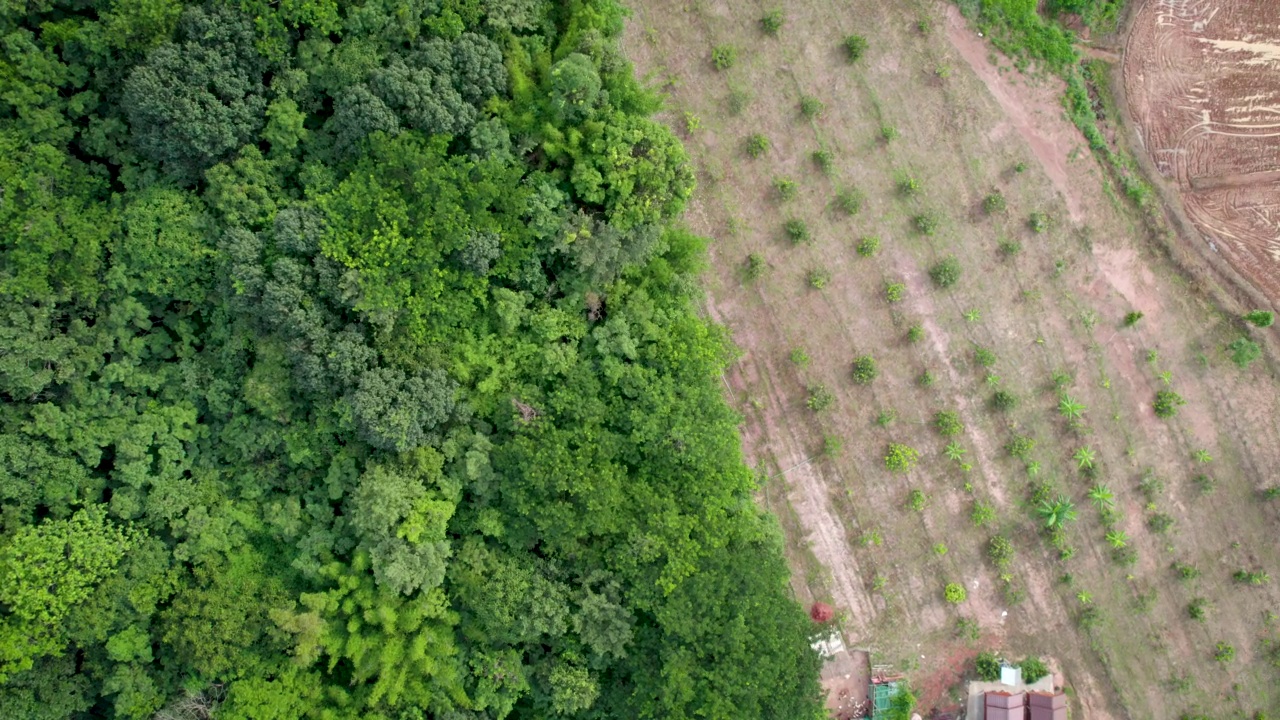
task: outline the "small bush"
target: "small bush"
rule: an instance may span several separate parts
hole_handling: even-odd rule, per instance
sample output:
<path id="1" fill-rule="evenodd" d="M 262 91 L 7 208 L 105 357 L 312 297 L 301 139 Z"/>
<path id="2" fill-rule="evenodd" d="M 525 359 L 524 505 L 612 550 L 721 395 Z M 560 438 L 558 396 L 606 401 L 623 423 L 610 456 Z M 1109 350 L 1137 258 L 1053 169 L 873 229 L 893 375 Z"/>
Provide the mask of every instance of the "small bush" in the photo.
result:
<path id="1" fill-rule="evenodd" d="M 762 255 L 758 253 L 751 253 L 747 258 L 745 272 L 746 279 L 752 280 L 760 278 L 764 273 L 766 269 L 766 262 Z"/>
<path id="2" fill-rule="evenodd" d="M 728 98 L 728 108 L 731 115 L 735 117 L 741 115 L 744 110 L 749 106 L 752 100 L 752 94 L 747 90 L 740 88 L 735 88 L 730 91 Z"/>
<path id="3" fill-rule="evenodd" d="M 814 268 L 809 271 L 807 275 L 807 281 L 809 285 L 815 289 L 823 289 L 831 281 L 831 272 L 824 268 Z"/>
<path id="4" fill-rule="evenodd" d="M 1251 571 L 1243 569 L 1233 572 L 1233 578 L 1237 583 L 1259 586 L 1269 583 L 1269 574 L 1263 571 Z"/>
<path id="5" fill-rule="evenodd" d="M 800 107 L 801 114 L 806 118 L 811 120 L 820 117 L 825 110 L 825 104 L 815 97 L 809 96 L 805 96 L 801 98 Z"/>
<path id="6" fill-rule="evenodd" d="M 784 227 L 786 233 L 789 239 L 795 244 L 808 244 L 811 240 L 811 236 L 807 225 L 804 221 L 797 218 L 790 218 L 785 222 Z"/>
<path id="7" fill-rule="evenodd" d="M 925 332 L 921 324 L 914 324 L 908 328 L 906 336 L 907 341 L 914 344 L 923 340 Z"/>
<path id="8" fill-rule="evenodd" d="M 1271 311 L 1256 310 L 1245 314 L 1243 318 L 1245 321 L 1259 328 L 1266 328 L 1271 326 L 1274 322 L 1274 315 Z"/>
<path id="9" fill-rule="evenodd" d="M 852 188 L 847 188 L 840 191 L 836 197 L 836 201 L 839 208 L 848 215 L 852 216 L 858 214 L 862 209 L 864 202 L 864 197 L 862 193 L 856 189 Z"/>
<path id="10" fill-rule="evenodd" d="M 987 525 L 994 521 L 996 516 L 994 507 L 987 503 L 979 500 L 974 502 L 970 517 L 971 521 L 975 527 L 982 527 Z"/>
<path id="11" fill-rule="evenodd" d="M 832 174 L 834 163 L 834 154 L 830 151 L 823 148 L 812 153 L 812 158 L 815 164 L 821 169 L 824 174 Z"/>
<path id="12" fill-rule="evenodd" d="M 1252 363 L 1261 357 L 1262 353 L 1261 347 L 1247 337 L 1242 336 L 1227 345 L 1225 349 L 1230 355 L 1231 361 L 1238 367 L 1242 369 L 1246 368 Z"/>
<path id="13" fill-rule="evenodd" d="M 1217 485 L 1216 481 L 1213 477 L 1206 474 L 1199 474 L 1193 478 L 1193 483 L 1195 484 L 1201 495 L 1209 495 L 1213 493 Z"/>
<path id="14" fill-rule="evenodd" d="M 1170 527 L 1174 524 L 1174 518 L 1167 514 L 1163 513 L 1157 513 L 1150 516 L 1147 520 L 1147 525 L 1153 532 L 1160 533 L 1167 532 Z"/>
<path id="15" fill-rule="evenodd" d="M 1231 644 L 1220 641 L 1215 645 L 1214 660 L 1224 664 L 1232 662 L 1235 658 L 1235 649 Z"/>
<path id="16" fill-rule="evenodd" d="M 901 175 L 896 184 L 897 189 L 900 194 L 907 197 L 911 197 L 917 195 L 921 192 L 921 185 L 917 177 L 907 175 Z"/>
<path id="17" fill-rule="evenodd" d="M 843 441 L 837 436 L 828 434 L 824 435 L 823 444 L 823 455 L 829 458 L 839 458 L 843 453 Z"/>
<path id="18" fill-rule="evenodd" d="M 983 201 L 983 209 L 988 215 L 1002 213 L 1006 211 L 1007 207 L 1007 202 L 1004 195 L 1001 192 L 997 191 L 986 196 Z"/>
<path id="19" fill-rule="evenodd" d="M 775 9 L 768 12 L 761 18 L 760 23 L 762 29 L 766 34 L 775 35 L 779 32 L 785 21 L 785 17 L 781 9 Z"/>
<path id="20" fill-rule="evenodd" d="M 1203 598 L 1194 598 L 1188 605 L 1187 611 L 1190 619 L 1197 621 L 1203 622 L 1206 618 L 1208 606 L 1208 601 Z"/>
<path id="21" fill-rule="evenodd" d="M 1032 438 L 1028 436 L 1016 435 L 1004 446 L 1010 456 L 1025 461 L 1029 458 L 1031 453 L 1036 446 L 1036 441 Z"/>
<path id="22" fill-rule="evenodd" d="M 1048 215 L 1042 212 L 1032 212 L 1028 219 L 1028 227 L 1035 233 L 1039 234 L 1048 230 L 1050 222 Z"/>
<path id="23" fill-rule="evenodd" d="M 974 351 L 974 358 L 976 363 L 985 368 L 992 367 L 997 361 L 997 355 L 991 350 L 981 346 L 975 346 Z"/>
<path id="24" fill-rule="evenodd" d="M 899 138 L 899 133 L 895 126 L 887 124 L 880 127 L 880 137 L 886 144 L 890 143 Z"/>
<path id="25" fill-rule="evenodd" d="M 885 287 L 885 294 L 886 298 L 889 303 L 895 303 L 900 301 L 904 298 L 907 286 L 903 283 L 887 283 Z"/>
<path id="26" fill-rule="evenodd" d="M 1180 579 L 1185 581 L 1197 579 L 1201 574 L 1198 568 L 1193 565 L 1185 563 L 1174 562 L 1172 566 Z"/>
<path id="27" fill-rule="evenodd" d="M 998 569 L 1005 570 L 1011 565 L 1015 552 L 1011 541 L 1006 537 L 1002 535 L 995 535 L 989 540 L 988 547 L 988 556 Z"/>
<path id="28" fill-rule="evenodd" d="M 954 631 L 955 637 L 962 640 L 975 641 L 980 637 L 980 628 L 976 620 L 969 618 L 961 617 L 956 620 Z"/>
<path id="29" fill-rule="evenodd" d="M 993 653 L 989 651 L 984 651 L 979 653 L 975 659 L 975 673 L 980 680 L 988 682 L 999 681 L 1001 672 L 1001 664 L 999 658 Z"/>
<path id="30" fill-rule="evenodd" d="M 892 409 L 887 409 L 879 412 L 875 420 L 876 424 L 881 427 L 887 427 L 897 419 L 897 412 Z"/>
<path id="31" fill-rule="evenodd" d="M 874 358 L 869 355 L 864 355 L 853 359 L 852 370 L 853 379 L 855 383 L 863 385 L 869 384 L 875 380 L 879 374 L 878 366 Z"/>
<path id="32" fill-rule="evenodd" d="M 1132 327 L 1145 316 L 1141 311 L 1131 311 L 1125 315 L 1123 322 L 1124 327 Z"/>
<path id="33" fill-rule="evenodd" d="M 808 366 L 810 362 L 810 357 L 805 349 L 801 347 L 798 347 L 791 350 L 790 355 L 791 362 L 799 367 L 803 368 Z"/>
<path id="34" fill-rule="evenodd" d="M 907 445 L 896 443 L 889 443 L 884 460 L 885 468 L 893 472 L 905 473 L 915 465 L 919 457 L 918 451 Z"/>
<path id="35" fill-rule="evenodd" d="M 786 177 L 778 177 L 773 180 L 773 185 L 782 201 L 789 201 L 795 198 L 798 193 L 798 185 L 793 179 Z"/>
<path id="36" fill-rule="evenodd" d="M 806 400 L 806 406 L 813 411 L 818 412 L 828 409 L 834 404 L 835 398 L 833 393 L 824 385 L 819 384 L 808 387 L 808 396 Z"/>
<path id="37" fill-rule="evenodd" d="M 880 239 L 875 236 L 866 236 L 859 241 L 856 247 L 856 251 L 859 256 L 866 257 L 870 257 L 874 255 L 880 247 Z"/>
<path id="38" fill-rule="evenodd" d="M 935 413 L 934 420 L 934 424 L 939 434 L 945 437 L 950 437 L 958 435 L 964 432 L 964 425 L 960 418 L 958 412 L 954 411 L 945 410 Z"/>
<path id="39" fill-rule="evenodd" d="M 1022 248 L 1021 243 L 1007 239 L 1000 242 L 998 246 L 998 251 L 1002 257 L 1007 259 L 1016 256 L 1021 252 Z"/>
<path id="40" fill-rule="evenodd" d="M 1040 658 L 1026 658 L 1017 666 L 1021 669 L 1024 682 L 1029 683 L 1033 683 L 1049 674 L 1049 670 L 1046 664 Z"/>
<path id="41" fill-rule="evenodd" d="M 1162 389 L 1157 391 L 1153 405 L 1153 409 L 1156 415 L 1163 419 L 1171 418 L 1177 415 L 1179 407 L 1187 403 L 1178 393 L 1168 389 Z"/>
<path id="42" fill-rule="evenodd" d="M 919 375 L 917 382 L 923 387 L 931 387 L 936 381 L 935 376 L 930 371 L 926 370 Z"/>
<path id="43" fill-rule="evenodd" d="M 868 48 L 868 41 L 864 36 L 855 34 L 846 37 L 843 42 L 843 46 L 846 52 L 849 62 L 855 63 L 864 56 Z"/>
<path id="44" fill-rule="evenodd" d="M 944 597 L 947 602 L 953 604 L 958 604 L 965 601 L 967 597 L 967 593 L 964 587 L 957 583 L 948 583 L 944 589 Z"/>
<path id="45" fill-rule="evenodd" d="M 767 153 L 771 146 L 770 141 L 764 135 L 757 133 L 748 137 L 746 144 L 746 150 L 748 155 L 752 158 L 758 158 Z"/>
<path id="46" fill-rule="evenodd" d="M 993 395 L 991 399 L 991 407 L 996 410 L 1002 412 L 1009 412 L 1016 408 L 1018 401 L 1017 397 L 1012 393 L 1006 390 L 997 390 Z"/>
<path id="47" fill-rule="evenodd" d="M 909 492 L 907 503 L 908 508 L 916 512 L 922 512 L 928 503 L 928 497 L 920 489 L 914 489 Z"/>
<path id="48" fill-rule="evenodd" d="M 916 215 L 912 218 L 912 223 L 917 231 L 926 236 L 933 236 L 939 228 L 940 222 L 937 215 L 931 212 L 923 212 Z"/>
<path id="49" fill-rule="evenodd" d="M 941 288 L 948 288 L 954 285 L 959 280 L 961 273 L 961 267 L 956 257 L 952 256 L 948 256 L 937 263 L 929 270 L 929 274 L 934 283 Z"/>
<path id="50" fill-rule="evenodd" d="M 720 71 L 725 71 L 733 67 L 737 60 L 737 48 L 727 45 L 721 45 L 713 48 L 711 56 L 714 67 Z"/>

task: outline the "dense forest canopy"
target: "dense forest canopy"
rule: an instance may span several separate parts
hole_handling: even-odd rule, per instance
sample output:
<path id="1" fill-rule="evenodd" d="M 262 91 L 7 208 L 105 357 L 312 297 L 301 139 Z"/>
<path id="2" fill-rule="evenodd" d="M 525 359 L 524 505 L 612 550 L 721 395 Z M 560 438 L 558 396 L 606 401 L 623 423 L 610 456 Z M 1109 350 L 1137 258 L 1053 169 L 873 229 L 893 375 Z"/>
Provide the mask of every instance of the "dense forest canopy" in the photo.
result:
<path id="1" fill-rule="evenodd" d="M 615 46 L 624 13 L 612 0 L 213 0 L 5 0 L 0 3 L 0 674 L 0 718 L 438 719 L 521 718 L 810 718 L 821 716 L 810 623 L 789 595 L 778 529 L 751 501 L 757 478 L 743 465 L 735 425 L 716 384 L 731 349 L 724 335 L 694 312 L 703 243 L 674 224 L 694 184 L 681 143 L 648 116 L 657 106 Z"/>

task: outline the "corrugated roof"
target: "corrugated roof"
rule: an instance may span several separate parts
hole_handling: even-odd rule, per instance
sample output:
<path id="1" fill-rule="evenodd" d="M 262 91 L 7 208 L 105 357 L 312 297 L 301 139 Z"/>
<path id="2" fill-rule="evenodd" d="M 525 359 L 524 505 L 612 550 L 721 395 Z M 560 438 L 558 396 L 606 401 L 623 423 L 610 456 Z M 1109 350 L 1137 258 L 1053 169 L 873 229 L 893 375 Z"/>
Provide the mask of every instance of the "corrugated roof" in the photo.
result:
<path id="1" fill-rule="evenodd" d="M 997 708 L 1001 709 L 1020 708 L 1025 707 L 1026 695 L 1022 692 L 1011 693 L 1000 691 L 990 691 L 985 694 L 985 704 L 987 708 Z"/>
<path id="2" fill-rule="evenodd" d="M 1038 707 L 1051 709 L 1064 708 L 1068 705 L 1065 695 L 1060 692 L 1055 693 L 1041 692 L 1028 692 L 1029 706 L 1034 708 Z"/>

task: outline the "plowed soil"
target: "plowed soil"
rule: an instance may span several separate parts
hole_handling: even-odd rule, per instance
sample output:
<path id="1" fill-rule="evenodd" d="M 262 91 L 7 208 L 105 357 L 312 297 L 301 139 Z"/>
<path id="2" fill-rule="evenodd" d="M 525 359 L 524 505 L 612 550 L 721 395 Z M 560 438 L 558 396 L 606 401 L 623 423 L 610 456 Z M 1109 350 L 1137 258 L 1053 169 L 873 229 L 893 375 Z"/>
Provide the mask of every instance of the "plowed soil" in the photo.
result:
<path id="1" fill-rule="evenodd" d="M 1280 2 L 1268 0 L 1147 0 L 1135 13 L 1124 59 L 1124 80 L 1130 110 L 1146 148 L 1158 170 L 1177 184 L 1189 218 L 1231 265 L 1275 302 L 1280 303 Z"/>

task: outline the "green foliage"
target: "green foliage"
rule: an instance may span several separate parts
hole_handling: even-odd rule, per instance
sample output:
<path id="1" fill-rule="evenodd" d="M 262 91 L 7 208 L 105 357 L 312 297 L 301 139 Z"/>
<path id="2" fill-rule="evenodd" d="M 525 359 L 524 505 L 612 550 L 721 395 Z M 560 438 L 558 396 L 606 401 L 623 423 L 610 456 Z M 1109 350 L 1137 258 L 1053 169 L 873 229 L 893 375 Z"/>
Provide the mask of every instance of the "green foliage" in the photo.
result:
<path id="1" fill-rule="evenodd" d="M 988 556 L 997 568 L 1003 572 L 1008 570 L 1016 553 L 1010 540 L 1002 535 L 993 535 L 988 543 Z"/>
<path id="2" fill-rule="evenodd" d="M 825 268 L 814 268 L 809 271 L 806 276 L 807 281 L 810 286 L 816 289 L 823 289 L 831 280 L 831 272 Z"/>
<path id="3" fill-rule="evenodd" d="M 812 239 L 807 224 L 803 220 L 796 218 L 789 218 L 784 225 L 784 229 L 789 239 L 795 244 L 806 244 L 810 243 Z"/>
<path id="4" fill-rule="evenodd" d="M 1179 407 L 1187 403 L 1178 393 L 1168 389 L 1162 389 L 1157 391 L 1153 405 L 1153 409 L 1156 415 L 1164 420 L 1175 416 L 1178 412 Z"/>
<path id="5" fill-rule="evenodd" d="M 862 209 L 864 202 L 864 197 L 862 193 L 854 188 L 844 188 L 838 192 L 836 199 L 837 205 L 846 215 L 853 216 L 858 214 Z"/>
<path id="6" fill-rule="evenodd" d="M 1174 520 L 1170 515 L 1163 513 L 1155 513 L 1148 517 L 1147 522 L 1148 528 L 1157 533 L 1162 533 L 1167 532 L 1170 527 L 1174 524 Z"/>
<path id="7" fill-rule="evenodd" d="M 921 234 L 927 236 L 931 236 L 936 233 L 940 225 L 940 220 L 936 213 L 926 211 L 917 214 L 912 217 L 912 226 Z"/>
<path id="8" fill-rule="evenodd" d="M 1208 601 L 1203 598 L 1195 598 L 1188 604 L 1187 613 L 1189 618 L 1202 623 L 1206 618 L 1208 606 Z"/>
<path id="9" fill-rule="evenodd" d="M 991 407 L 996 410 L 1002 412 L 1009 412 L 1015 409 L 1018 403 L 1018 397 L 1011 392 L 1003 389 L 999 389 L 993 394 L 991 400 Z"/>
<path id="10" fill-rule="evenodd" d="M 760 26 L 765 33 L 771 35 L 776 35 L 786 20 L 782 9 L 774 9 L 767 12 L 760 20 Z"/>
<path id="11" fill-rule="evenodd" d="M 1241 569 L 1233 573 L 1233 579 L 1238 583 L 1259 586 L 1268 584 L 1270 579 L 1269 574 L 1260 570 L 1256 571 Z"/>
<path id="12" fill-rule="evenodd" d="M 993 682 L 999 680 L 1001 664 L 999 659 L 995 654 L 990 651 L 983 651 L 978 653 L 975 659 L 975 673 L 980 681 Z"/>
<path id="13" fill-rule="evenodd" d="M 802 368 L 807 367 L 810 362 L 810 357 L 805 349 L 800 347 L 796 347 L 790 353 L 790 359 L 792 363 Z"/>
<path id="14" fill-rule="evenodd" d="M 912 344 L 920 342 L 924 339 L 924 329 L 922 325 L 918 324 L 914 324 L 908 328 L 906 336 L 907 341 Z"/>
<path id="15" fill-rule="evenodd" d="M 887 427 L 897 419 L 897 412 L 892 409 L 887 409 L 879 412 L 875 420 L 876 424 L 881 427 Z"/>
<path id="16" fill-rule="evenodd" d="M 906 287 L 905 283 L 895 283 L 891 282 L 885 284 L 885 294 L 886 300 L 890 303 L 895 303 L 899 302 L 905 297 Z"/>
<path id="17" fill-rule="evenodd" d="M 1046 232 L 1049 228 L 1050 220 L 1049 216 L 1042 212 L 1037 211 L 1030 214 L 1028 218 L 1028 226 L 1033 232 L 1038 234 Z"/>
<path id="18" fill-rule="evenodd" d="M 835 398 L 834 394 L 826 386 L 819 384 L 809 386 L 806 401 L 806 405 L 811 411 L 820 412 L 828 409 L 834 404 Z"/>
<path id="19" fill-rule="evenodd" d="M 879 249 L 881 244 L 880 238 L 874 236 L 866 236 L 860 239 L 856 247 L 856 251 L 860 257 L 873 257 Z"/>
<path id="20" fill-rule="evenodd" d="M 1003 258 L 1013 258 L 1021 252 L 1022 248 L 1021 244 L 1015 240 L 1001 240 L 998 246 L 998 251 Z"/>
<path id="21" fill-rule="evenodd" d="M 1024 67 L 1031 62 L 1039 63 L 1050 71 L 1060 71 L 1077 63 L 1078 56 L 1073 46 L 1071 34 L 1053 22 L 1047 20 L 1038 13 L 1036 4 L 1015 0 L 976 0 L 962 6 L 971 20 L 975 20 L 996 47 L 1007 55 L 1016 59 L 1019 66 Z"/>
<path id="22" fill-rule="evenodd" d="M 909 174 L 901 174 L 895 184 L 900 195 L 911 197 L 918 195 L 922 191 L 922 187 L 918 178 Z"/>
<path id="23" fill-rule="evenodd" d="M 1044 527 L 1049 530 L 1056 530 L 1075 520 L 1077 515 L 1073 502 L 1067 496 L 1058 496 L 1057 498 L 1043 500 L 1036 506 L 1036 513 L 1044 523 Z"/>
<path id="24" fill-rule="evenodd" d="M 994 522 L 996 515 L 994 507 L 990 504 L 979 500 L 974 502 L 970 517 L 971 521 L 975 527 L 984 527 Z"/>
<path id="25" fill-rule="evenodd" d="M 855 63 L 861 59 L 865 54 L 869 46 L 867 39 L 863 35 L 848 35 L 844 40 L 842 44 L 846 52 L 849 62 Z"/>
<path id="26" fill-rule="evenodd" d="M 730 69 L 736 64 L 737 58 L 737 49 L 729 45 L 721 45 L 713 48 L 711 55 L 712 63 L 716 70 L 723 71 Z"/>
<path id="27" fill-rule="evenodd" d="M 746 143 L 746 153 L 752 158 L 758 158 L 767 153 L 771 146 L 769 139 L 763 135 L 757 133 L 748 137 Z"/>
<path id="28" fill-rule="evenodd" d="M 854 359 L 852 365 L 852 375 L 855 383 L 863 385 L 869 384 L 875 380 L 879 375 L 878 365 L 873 357 L 869 355 L 863 355 Z"/>
<path id="29" fill-rule="evenodd" d="M 773 180 L 774 187 L 782 201 L 788 201 L 794 199 L 798 193 L 798 185 L 794 180 L 784 177 L 780 177 Z"/>
<path id="30" fill-rule="evenodd" d="M 910 510 L 921 513 L 928 504 L 929 500 L 928 496 L 922 491 L 918 489 L 913 489 L 908 493 L 907 506 Z"/>
<path id="31" fill-rule="evenodd" d="M 821 116 L 825 109 L 825 104 L 818 99 L 811 96 L 802 96 L 800 103 L 800 110 L 802 115 L 806 118 L 812 120 Z"/>
<path id="32" fill-rule="evenodd" d="M 1039 658 L 1026 658 L 1017 665 L 1021 669 L 1024 682 L 1029 683 L 1033 683 L 1049 674 L 1049 667 Z"/>
<path id="33" fill-rule="evenodd" d="M 813 152 L 811 156 L 814 162 L 824 174 L 830 175 L 834 172 L 835 168 L 834 164 L 835 160 L 834 154 L 828 149 L 821 149 Z"/>
<path id="34" fill-rule="evenodd" d="M 974 346 L 974 358 L 976 363 L 980 366 L 986 368 L 990 368 L 997 362 L 997 358 L 994 352 L 988 348 L 980 346 Z"/>
<path id="35" fill-rule="evenodd" d="M 1004 446 L 1010 456 L 1024 461 L 1028 461 L 1031 453 L 1036 446 L 1036 442 L 1034 438 L 1028 436 L 1016 435 Z"/>
<path id="36" fill-rule="evenodd" d="M 1007 207 L 1007 201 L 1004 195 L 998 191 L 994 191 L 986 196 L 983 201 L 983 211 L 989 215 L 1005 213 Z"/>
<path id="37" fill-rule="evenodd" d="M 1145 316 L 1141 311 L 1131 311 L 1126 314 L 1123 320 L 1123 327 L 1132 327 Z"/>
<path id="38" fill-rule="evenodd" d="M 1214 656 L 1214 660 L 1220 663 L 1225 664 L 1232 662 L 1235 658 L 1235 648 L 1230 644 L 1219 640 L 1215 647 Z"/>
<path id="39" fill-rule="evenodd" d="M 944 589 L 944 599 L 951 604 L 958 604 L 965 601 L 967 597 L 967 593 L 965 589 L 962 585 L 955 583 L 948 583 Z"/>
<path id="40" fill-rule="evenodd" d="M 881 126 L 879 132 L 881 140 L 886 144 L 890 143 L 899 138 L 900 136 L 896 127 L 892 125 L 886 124 Z"/>
<path id="41" fill-rule="evenodd" d="M 763 276 L 767 268 L 767 264 L 763 256 L 758 253 L 752 253 L 748 255 L 744 272 L 745 277 L 749 280 L 753 280 L 758 279 Z"/>
<path id="42" fill-rule="evenodd" d="M 1229 353 L 1231 361 L 1239 368 L 1244 369 L 1262 356 L 1262 351 L 1259 345 L 1247 337 L 1243 336 L 1228 344 L 1224 349 Z"/>
<path id="43" fill-rule="evenodd" d="M 961 268 L 958 260 L 953 256 L 948 256 L 938 262 L 930 268 L 929 273 L 930 277 L 937 286 L 944 289 L 952 286 L 959 280 L 961 273 Z"/>
<path id="44" fill-rule="evenodd" d="M 965 429 L 958 412 L 949 410 L 935 412 L 933 423 L 939 434 L 944 437 L 952 437 L 963 433 Z"/>
<path id="45" fill-rule="evenodd" d="M 919 453 L 912 447 L 897 443 L 889 443 L 884 459 L 885 468 L 893 472 L 904 473 L 909 471 L 915 465 L 919 458 Z"/>
<path id="46" fill-rule="evenodd" d="M 1271 326 L 1274 322 L 1274 313 L 1263 310 L 1254 310 L 1243 315 L 1243 319 L 1247 322 L 1259 328 L 1266 328 Z"/>

